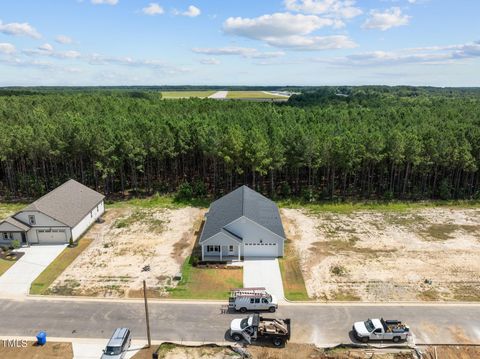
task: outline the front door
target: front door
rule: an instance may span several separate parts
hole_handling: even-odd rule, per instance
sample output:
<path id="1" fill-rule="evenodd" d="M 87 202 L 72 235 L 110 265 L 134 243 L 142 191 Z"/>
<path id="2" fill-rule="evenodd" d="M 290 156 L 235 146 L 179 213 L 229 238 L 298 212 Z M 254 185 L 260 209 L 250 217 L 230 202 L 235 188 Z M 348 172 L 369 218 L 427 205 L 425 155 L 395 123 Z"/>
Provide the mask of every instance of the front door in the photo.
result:
<path id="1" fill-rule="evenodd" d="M 26 234 L 23 232 L 21 232 L 22 244 L 27 244 L 26 238 Z"/>

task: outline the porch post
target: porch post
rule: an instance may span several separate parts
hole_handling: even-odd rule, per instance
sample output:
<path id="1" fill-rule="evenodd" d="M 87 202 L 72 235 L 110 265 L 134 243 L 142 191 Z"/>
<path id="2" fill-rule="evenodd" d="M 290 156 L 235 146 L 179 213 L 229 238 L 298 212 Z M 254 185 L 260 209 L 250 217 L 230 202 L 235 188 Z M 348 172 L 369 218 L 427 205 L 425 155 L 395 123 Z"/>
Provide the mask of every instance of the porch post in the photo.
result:
<path id="1" fill-rule="evenodd" d="M 241 258 L 241 246 L 239 243 L 238 248 L 238 259 L 240 262 Z"/>
<path id="2" fill-rule="evenodd" d="M 220 244 L 220 261 L 222 261 L 222 247 Z"/>
<path id="3" fill-rule="evenodd" d="M 204 246 L 202 243 L 201 247 L 202 255 L 202 263 L 204 260 Z"/>

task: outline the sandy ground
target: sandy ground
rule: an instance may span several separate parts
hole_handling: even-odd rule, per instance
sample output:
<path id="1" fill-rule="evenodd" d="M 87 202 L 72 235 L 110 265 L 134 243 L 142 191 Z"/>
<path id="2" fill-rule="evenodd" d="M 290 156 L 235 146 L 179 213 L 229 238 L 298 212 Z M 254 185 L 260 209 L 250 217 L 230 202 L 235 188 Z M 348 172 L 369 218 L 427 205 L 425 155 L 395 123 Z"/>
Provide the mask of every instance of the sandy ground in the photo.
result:
<path id="1" fill-rule="evenodd" d="M 245 351 L 250 354 L 252 359 L 290 359 L 294 358 L 305 359 L 402 359 L 412 359 L 416 358 L 410 350 L 368 350 L 341 348 L 336 348 L 329 350 L 319 349 L 312 345 L 303 344 L 289 343 L 283 348 L 275 348 L 264 344 L 259 343 L 246 346 Z M 159 352 L 159 358 L 168 359 L 226 359 L 241 358 L 241 356 L 228 347 L 193 347 L 173 346 L 168 348 L 164 346 Z M 149 350 L 142 350 L 132 359 L 144 359 L 151 358 L 151 354 L 156 348 Z"/>
<path id="2" fill-rule="evenodd" d="M 166 286 L 172 285 L 172 277 L 181 270 L 181 265 L 190 253 L 194 243 L 197 230 L 204 212 L 198 208 L 187 207 L 180 209 L 149 209 L 117 208 L 109 209 L 104 216 L 105 222 L 101 224 L 95 224 L 85 236 L 94 238 L 93 242 L 65 271 L 51 286 L 51 292 L 62 294 L 108 296 L 120 296 L 139 297 L 142 286 L 142 281 L 146 279 L 148 287 L 157 293 L 162 292 Z"/>
<path id="3" fill-rule="evenodd" d="M 310 213 L 305 210 L 289 209 L 281 209 L 287 233 L 299 254 L 309 297 L 325 300 L 400 301 L 423 300 L 480 300 L 480 209 L 440 208 L 427 208 L 398 213 L 374 211 L 364 211 L 347 214 L 327 213 Z"/>

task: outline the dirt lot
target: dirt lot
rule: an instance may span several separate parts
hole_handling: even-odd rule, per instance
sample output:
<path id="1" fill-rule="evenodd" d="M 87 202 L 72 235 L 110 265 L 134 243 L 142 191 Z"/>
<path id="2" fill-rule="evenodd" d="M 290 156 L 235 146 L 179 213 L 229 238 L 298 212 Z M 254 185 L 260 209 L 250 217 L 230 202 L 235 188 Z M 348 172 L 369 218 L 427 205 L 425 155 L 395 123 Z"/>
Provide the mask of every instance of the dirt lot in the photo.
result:
<path id="1" fill-rule="evenodd" d="M 43 346 L 38 346 L 33 343 L 35 342 L 27 342 L 26 347 L 16 348 L 10 348 L 3 345 L 3 342 L 0 346 L 0 358 L 17 359 L 23 359 L 27 358 L 32 359 L 66 359 L 73 358 L 72 343 L 60 343 L 48 342 Z"/>
<path id="2" fill-rule="evenodd" d="M 391 353 L 387 351 L 373 352 L 371 349 L 366 351 L 359 349 L 338 348 L 330 350 L 319 349 L 312 345 L 288 343 L 285 347 L 280 349 L 254 345 L 249 345 L 245 350 L 251 354 L 251 359 L 290 359 L 295 358 L 304 359 L 412 359 L 416 358 L 411 351 Z M 162 344 L 158 351 L 159 359 L 226 359 L 241 358 L 241 355 L 236 353 L 228 347 L 211 347 L 207 346 L 199 347 L 186 347 L 169 344 Z M 133 359 L 144 359 L 151 358 L 152 354 L 158 348 L 151 348 L 153 349 L 143 350 L 134 356 Z M 469 357 L 464 358 L 469 359 Z"/>
<path id="3" fill-rule="evenodd" d="M 445 208 L 417 209 L 405 212 L 383 211 L 359 211 L 347 213 L 316 212 L 294 209 L 281 209 L 287 235 L 292 241 L 299 256 L 308 294 L 312 298 L 327 300 L 396 301 L 429 300 L 451 300 L 480 301 L 480 215 L 480 209 Z"/>
<path id="4" fill-rule="evenodd" d="M 182 264 L 190 253 L 195 240 L 196 231 L 200 225 L 203 211 L 197 208 L 188 207 L 178 209 L 122 207 L 108 209 L 104 216 L 105 222 L 101 224 L 95 224 L 86 235 L 95 240 L 62 274 L 51 286 L 51 292 L 60 294 L 102 296 L 124 296 L 135 297 L 139 296 L 143 280 L 146 280 L 152 294 L 160 295 L 165 291 L 165 287 L 172 285 L 172 276 L 179 272 Z"/>

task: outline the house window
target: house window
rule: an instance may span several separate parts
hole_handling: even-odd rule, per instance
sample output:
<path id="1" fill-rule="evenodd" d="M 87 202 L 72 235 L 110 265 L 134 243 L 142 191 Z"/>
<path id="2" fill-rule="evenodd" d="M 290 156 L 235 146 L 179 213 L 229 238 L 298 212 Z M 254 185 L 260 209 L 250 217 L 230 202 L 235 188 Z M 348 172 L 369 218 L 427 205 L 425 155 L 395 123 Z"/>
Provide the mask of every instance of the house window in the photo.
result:
<path id="1" fill-rule="evenodd" d="M 8 234 L 9 233 L 3 233 L 3 238 L 4 240 L 8 240 L 9 239 Z"/>
<path id="2" fill-rule="evenodd" d="M 229 245 L 229 252 L 233 252 L 234 250 L 234 246 L 233 245 Z"/>
<path id="3" fill-rule="evenodd" d="M 207 245 L 207 252 L 220 252 L 220 246 L 218 245 Z"/>
<path id="4" fill-rule="evenodd" d="M 36 220 L 34 215 L 29 215 L 28 217 L 29 223 L 30 225 L 34 225 L 36 224 Z"/>
<path id="5" fill-rule="evenodd" d="M 13 234 L 11 231 L 9 234 L 10 240 L 13 240 L 14 238 Z"/>

